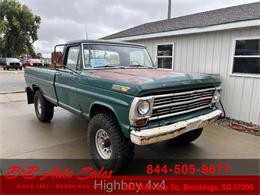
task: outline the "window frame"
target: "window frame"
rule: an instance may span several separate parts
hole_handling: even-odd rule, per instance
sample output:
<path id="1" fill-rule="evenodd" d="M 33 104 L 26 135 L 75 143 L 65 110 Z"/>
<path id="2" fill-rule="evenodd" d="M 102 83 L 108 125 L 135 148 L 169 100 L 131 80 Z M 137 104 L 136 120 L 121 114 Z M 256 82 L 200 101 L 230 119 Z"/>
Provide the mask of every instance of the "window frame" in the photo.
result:
<path id="1" fill-rule="evenodd" d="M 174 70 L 174 64 L 175 48 L 175 43 L 173 42 L 167 42 L 163 43 L 160 43 L 156 44 L 155 52 L 155 56 L 157 64 L 157 68 L 159 69 L 166 70 Z M 163 45 L 172 45 L 172 54 L 171 59 L 172 57 L 172 64 L 170 69 L 166 68 L 159 68 L 158 65 L 158 58 L 170 58 L 170 56 L 158 56 L 158 46 L 162 46 Z"/>
<path id="2" fill-rule="evenodd" d="M 81 65 L 81 62 L 82 60 L 80 56 L 81 56 L 81 45 L 79 44 L 74 44 L 76 45 L 71 45 L 67 46 L 66 59 L 66 63 L 64 64 L 67 68 L 68 63 L 69 51 L 69 50 L 74 47 L 78 47 L 79 49 L 78 57 L 77 62 L 75 69 L 75 71 L 79 70 Z M 69 68 L 71 68 L 70 66 Z"/>
<path id="3" fill-rule="evenodd" d="M 260 37 L 256 36 L 258 37 L 253 36 L 251 37 L 239 37 L 233 38 L 232 43 L 231 52 L 230 69 L 229 76 L 236 77 L 243 77 L 256 78 L 260 78 L 260 74 L 244 73 L 233 73 L 233 69 L 234 63 L 233 65 L 235 57 L 239 57 L 240 56 L 236 56 L 235 53 L 236 45 L 236 41 L 245 40 L 247 40 L 260 39 Z M 255 57 L 260 58 L 260 55 L 239 55 L 242 56 L 247 56 L 249 58 Z"/>
<path id="4" fill-rule="evenodd" d="M 117 46 L 128 47 L 127 45 L 119 44 L 115 43 L 117 44 L 109 43 L 81 43 L 81 58 L 83 66 L 83 70 L 94 70 L 99 68 L 87 67 L 85 63 L 84 52 L 84 46 L 87 45 L 87 46 L 90 45 L 100 45 L 113 46 Z M 139 48 L 143 48 L 147 50 L 147 48 L 145 47 L 147 46 L 137 46 L 131 45 L 131 47 Z M 148 55 L 148 56 L 150 59 L 153 66 L 154 67 L 155 67 L 154 63 L 148 51 L 147 51 Z"/>

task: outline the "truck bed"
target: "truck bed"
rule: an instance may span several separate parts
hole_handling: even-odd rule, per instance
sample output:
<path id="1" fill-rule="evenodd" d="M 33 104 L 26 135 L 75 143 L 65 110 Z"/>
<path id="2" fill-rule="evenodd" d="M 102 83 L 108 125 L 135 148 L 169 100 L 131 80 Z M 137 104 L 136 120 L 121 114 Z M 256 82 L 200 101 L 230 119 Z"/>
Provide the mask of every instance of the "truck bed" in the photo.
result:
<path id="1" fill-rule="evenodd" d="M 57 104 L 57 98 L 54 85 L 55 77 L 55 76 L 57 72 L 55 69 L 51 68 L 47 68 L 31 67 L 27 67 L 24 72 L 25 72 L 25 79 L 27 86 L 31 88 L 32 89 L 37 86 L 41 86 L 41 90 L 45 97 L 50 101 L 55 104 Z"/>

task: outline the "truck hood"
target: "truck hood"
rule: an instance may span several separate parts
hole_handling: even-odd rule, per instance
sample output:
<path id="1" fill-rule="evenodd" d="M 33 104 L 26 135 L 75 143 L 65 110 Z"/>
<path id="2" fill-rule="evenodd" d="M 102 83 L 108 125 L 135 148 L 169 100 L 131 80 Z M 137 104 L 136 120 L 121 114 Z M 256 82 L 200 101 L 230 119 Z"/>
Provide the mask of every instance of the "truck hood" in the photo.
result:
<path id="1" fill-rule="evenodd" d="M 195 74 L 181 73 L 168 70 L 154 69 L 145 69 L 141 68 L 135 69 L 130 69 L 105 69 L 91 70 L 87 72 L 91 75 L 91 79 L 89 81 L 92 86 L 103 88 L 111 90 L 113 85 L 120 85 L 125 86 L 130 88 L 127 94 L 135 96 L 140 96 L 160 93 L 167 92 L 171 92 L 183 90 L 196 89 L 206 87 L 215 87 L 220 85 L 220 81 L 219 76 L 215 75 L 205 74 Z"/>

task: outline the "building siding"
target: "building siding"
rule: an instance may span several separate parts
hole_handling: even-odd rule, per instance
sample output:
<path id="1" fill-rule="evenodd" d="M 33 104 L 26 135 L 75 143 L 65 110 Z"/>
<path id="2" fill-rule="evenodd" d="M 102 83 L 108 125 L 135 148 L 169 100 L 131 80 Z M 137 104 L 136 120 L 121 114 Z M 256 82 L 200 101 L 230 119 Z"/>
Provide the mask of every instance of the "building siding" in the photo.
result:
<path id="1" fill-rule="evenodd" d="M 186 35 L 140 40 L 133 41 L 137 43 L 144 44 L 147 48 L 153 60 L 156 60 L 156 45 L 163 43 L 174 43 L 174 54 L 173 67 L 174 71 L 186 72 L 219 74 L 223 83 L 222 86 L 223 87 L 222 100 L 227 116 L 236 119 L 256 124 L 260 124 L 260 78 L 240 77 L 230 76 L 230 74 L 233 52 L 233 41 L 235 38 L 254 37 L 260 37 L 260 27 L 252 27 L 250 28 L 245 28 L 230 30 Z"/>

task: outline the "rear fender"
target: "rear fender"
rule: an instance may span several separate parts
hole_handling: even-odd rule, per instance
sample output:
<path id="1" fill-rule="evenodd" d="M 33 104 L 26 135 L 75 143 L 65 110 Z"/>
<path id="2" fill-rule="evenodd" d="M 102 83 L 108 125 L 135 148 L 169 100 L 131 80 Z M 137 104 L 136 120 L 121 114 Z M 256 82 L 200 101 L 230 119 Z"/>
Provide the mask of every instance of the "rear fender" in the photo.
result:
<path id="1" fill-rule="evenodd" d="M 34 102 L 34 93 L 33 89 L 32 91 L 30 87 L 26 87 L 25 89 L 27 96 L 27 103 L 29 104 L 33 104 Z"/>

